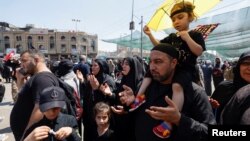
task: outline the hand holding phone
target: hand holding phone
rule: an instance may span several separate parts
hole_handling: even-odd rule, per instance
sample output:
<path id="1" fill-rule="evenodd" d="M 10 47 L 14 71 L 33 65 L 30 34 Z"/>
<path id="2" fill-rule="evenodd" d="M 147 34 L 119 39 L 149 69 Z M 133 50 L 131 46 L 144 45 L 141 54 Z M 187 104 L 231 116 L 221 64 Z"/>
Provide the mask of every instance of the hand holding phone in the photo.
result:
<path id="1" fill-rule="evenodd" d="M 27 72 L 22 68 L 20 68 L 19 70 L 19 74 L 20 73 L 25 76 L 27 75 Z"/>

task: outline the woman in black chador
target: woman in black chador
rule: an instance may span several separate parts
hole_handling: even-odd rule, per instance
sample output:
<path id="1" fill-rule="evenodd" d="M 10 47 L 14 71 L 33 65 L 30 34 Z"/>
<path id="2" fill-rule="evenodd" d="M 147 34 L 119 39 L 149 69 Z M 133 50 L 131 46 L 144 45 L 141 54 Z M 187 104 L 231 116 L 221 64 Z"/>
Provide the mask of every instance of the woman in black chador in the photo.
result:
<path id="1" fill-rule="evenodd" d="M 106 60 L 100 59 L 96 59 L 92 62 L 92 66 L 91 68 L 92 74 L 88 77 L 89 82 L 87 83 L 86 90 L 83 96 L 83 105 L 84 113 L 83 117 L 84 129 L 84 140 L 87 141 L 91 141 L 93 140 L 95 136 L 96 126 L 95 121 L 93 117 L 93 108 L 97 102 L 102 102 L 109 103 L 111 106 L 114 101 L 115 96 L 113 92 L 116 88 L 114 79 L 109 75 L 109 69 Z M 107 87 L 108 89 L 109 87 L 109 92 L 105 91 Z M 111 123 L 111 129 L 112 127 L 112 121 Z"/>
<path id="2" fill-rule="evenodd" d="M 134 92 L 134 94 L 136 94 L 142 82 L 144 73 L 145 73 L 141 63 L 136 57 L 128 57 L 124 59 L 122 65 L 122 74 L 123 76 L 121 80 L 121 83 L 117 85 L 117 88 L 116 95 L 118 95 L 118 93 L 124 91 L 123 85 L 124 86 L 125 85 L 131 88 Z M 132 113 L 127 113 L 129 114 L 116 114 L 114 115 L 115 119 L 115 134 L 117 138 L 116 140 L 123 141 L 135 141 L 134 130 L 134 121 Z M 117 105 L 121 105 L 119 98 L 120 97 L 116 97 L 116 103 Z M 125 109 L 129 107 L 124 106 Z"/>

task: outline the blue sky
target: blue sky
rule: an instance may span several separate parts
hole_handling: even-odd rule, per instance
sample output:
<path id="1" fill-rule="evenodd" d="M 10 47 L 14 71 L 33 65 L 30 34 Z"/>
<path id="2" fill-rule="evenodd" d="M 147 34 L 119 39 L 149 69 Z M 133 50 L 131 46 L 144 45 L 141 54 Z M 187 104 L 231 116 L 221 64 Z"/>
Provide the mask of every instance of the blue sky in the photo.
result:
<path id="1" fill-rule="evenodd" d="M 35 24 L 35 27 L 42 28 L 56 29 L 65 31 L 74 30 L 76 29 L 75 22 L 72 22 L 72 19 L 78 19 L 82 22 L 77 23 L 77 29 L 92 34 L 97 34 L 100 39 L 109 39 L 118 38 L 130 34 L 129 25 L 132 16 L 132 0 L 1 0 L 0 9 L 0 21 L 4 21 L 12 24 L 19 27 L 23 27 L 27 24 Z M 164 0 L 134 0 L 134 14 L 135 28 L 139 31 L 141 27 L 139 24 L 142 15 L 144 19 L 144 26 L 150 19 L 150 18 L 154 13 L 156 9 Z M 108 43 L 99 42 L 99 48 L 102 50 L 114 50 L 116 46 Z M 230 2 L 243 1 L 241 0 L 223 0 L 224 2 L 226 1 Z M 160 34 L 163 35 L 162 31 Z"/>

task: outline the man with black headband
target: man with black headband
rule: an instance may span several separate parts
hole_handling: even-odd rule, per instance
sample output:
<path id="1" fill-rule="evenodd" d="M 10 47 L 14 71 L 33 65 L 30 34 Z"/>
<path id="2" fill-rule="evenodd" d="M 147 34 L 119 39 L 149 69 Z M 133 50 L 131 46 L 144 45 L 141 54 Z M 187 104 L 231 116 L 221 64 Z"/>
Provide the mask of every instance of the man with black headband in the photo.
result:
<path id="1" fill-rule="evenodd" d="M 152 49 L 150 55 L 150 71 L 152 75 L 153 80 L 147 88 L 145 94 L 145 103 L 138 108 L 135 113 L 135 133 L 137 141 L 141 141 L 150 140 L 150 141 L 157 140 L 157 141 L 166 140 L 156 136 L 152 131 L 154 127 L 163 121 L 171 123 L 173 127 L 171 136 L 167 139 L 174 140 L 199 141 L 208 140 L 208 124 L 216 124 L 215 119 L 212 112 L 212 109 L 205 92 L 201 87 L 194 83 L 188 85 L 184 91 L 185 95 L 184 96 L 185 100 L 182 111 L 179 110 L 175 103 L 171 100 L 172 94 L 172 81 L 176 70 L 176 66 L 178 62 L 177 59 L 179 55 L 177 50 L 173 46 L 169 44 L 159 44 Z M 120 94 L 121 98 L 120 97 L 121 102 L 130 105 L 135 98 L 132 91 L 128 86 L 124 86 L 125 90 Z"/>
<path id="2" fill-rule="evenodd" d="M 146 25 L 144 31 L 149 37 L 154 46 L 156 46 L 160 43 L 167 43 L 173 45 L 179 52 L 178 62 L 181 72 L 177 72 L 173 80 L 172 86 L 173 92 L 173 100 L 181 112 L 183 106 L 184 100 L 184 90 L 187 83 L 195 82 L 200 85 L 202 85 L 201 77 L 199 71 L 197 64 L 197 59 L 202 53 L 206 49 L 204 40 L 202 34 L 196 31 L 189 31 L 189 25 L 196 17 L 193 11 L 195 7 L 192 3 L 184 1 L 175 4 L 171 10 L 170 16 L 172 20 L 173 27 L 177 30 L 177 33 L 172 33 L 167 37 L 160 41 L 156 40 L 152 35 L 150 31 Z M 131 103 L 131 111 L 136 109 L 145 102 L 144 96 L 145 90 L 151 81 L 151 76 L 147 73 L 144 79 L 137 95 L 136 99 L 132 105 Z M 161 138 L 169 138 L 169 133 L 165 134 L 164 132 L 171 132 L 171 126 L 164 123 L 160 124 L 153 129 L 154 133 Z"/>

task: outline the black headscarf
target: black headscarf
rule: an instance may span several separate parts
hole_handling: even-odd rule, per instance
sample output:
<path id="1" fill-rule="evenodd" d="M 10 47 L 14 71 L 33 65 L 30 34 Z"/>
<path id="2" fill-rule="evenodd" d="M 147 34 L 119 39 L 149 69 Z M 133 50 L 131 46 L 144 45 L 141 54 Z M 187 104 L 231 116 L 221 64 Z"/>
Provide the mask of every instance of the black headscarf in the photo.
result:
<path id="1" fill-rule="evenodd" d="M 96 76 L 95 76 L 99 82 L 99 83 L 103 83 L 103 82 L 105 79 L 106 75 L 110 74 L 109 73 L 109 68 L 106 60 L 102 59 L 95 59 L 94 61 L 99 65 L 100 69 L 100 70 Z"/>
<path id="2" fill-rule="evenodd" d="M 214 92 L 211 97 L 214 99 L 216 99 L 220 104 L 220 105 L 217 110 L 217 116 L 216 118 L 217 122 L 220 122 L 220 117 L 221 113 L 225 106 L 228 102 L 235 94 L 241 87 L 243 87 L 248 84 L 241 76 L 240 73 L 240 66 L 243 60 L 244 60 L 249 57 L 250 57 L 250 51 L 243 53 L 240 57 L 236 66 L 234 69 L 234 77 L 233 82 L 231 81 L 224 81 L 219 85 L 216 88 Z"/>
<path id="3" fill-rule="evenodd" d="M 237 90 L 246 85 L 249 84 L 249 83 L 244 80 L 240 75 L 240 66 L 243 61 L 248 58 L 250 58 L 250 51 L 246 51 L 248 52 L 244 52 L 240 57 L 236 66 L 234 70 L 234 78 L 233 82 L 235 86 L 236 91 Z"/>
<path id="4" fill-rule="evenodd" d="M 58 69 L 56 73 L 58 76 L 59 77 L 63 76 L 72 71 L 73 69 L 74 63 L 68 59 L 65 59 L 61 61 L 58 65 Z"/>
<path id="5" fill-rule="evenodd" d="M 142 79 L 143 81 L 143 76 L 144 72 L 142 71 L 144 71 L 142 65 L 139 60 L 135 57 L 128 57 L 123 60 L 123 61 L 127 61 L 130 67 L 130 70 L 127 75 L 124 75 L 121 81 L 121 85 L 120 83 L 121 87 L 122 85 L 126 85 L 130 87 L 135 92 L 137 92 L 140 86 Z"/>

